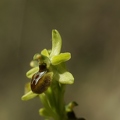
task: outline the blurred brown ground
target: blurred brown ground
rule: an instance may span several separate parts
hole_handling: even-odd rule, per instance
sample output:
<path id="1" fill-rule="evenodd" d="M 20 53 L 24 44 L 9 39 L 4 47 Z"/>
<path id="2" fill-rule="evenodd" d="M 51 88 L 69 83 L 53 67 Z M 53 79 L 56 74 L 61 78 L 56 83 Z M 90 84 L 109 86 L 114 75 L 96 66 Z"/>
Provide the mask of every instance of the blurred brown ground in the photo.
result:
<path id="1" fill-rule="evenodd" d="M 0 120 L 43 120 L 43 118 L 38 115 L 38 109 L 42 106 L 38 99 L 34 99 L 27 102 L 24 102 L 20 99 L 23 94 L 23 88 L 25 83 L 29 81 L 25 75 L 26 71 L 29 70 L 29 63 L 32 58 L 34 54 L 40 51 L 44 48 L 51 48 L 51 30 L 55 28 L 60 32 L 63 39 L 63 45 L 62 52 L 69 51 L 72 55 L 72 59 L 67 64 L 69 69 L 73 74 L 75 78 L 75 84 L 67 87 L 66 95 L 65 99 L 67 103 L 73 100 L 77 102 L 79 106 L 75 108 L 76 113 L 79 117 L 83 116 L 88 120 L 120 120 L 120 1 L 116 0 L 91 0 L 93 1 L 85 0 L 65 0 L 67 1 L 56 0 L 0 0 L 0 68 Z"/>

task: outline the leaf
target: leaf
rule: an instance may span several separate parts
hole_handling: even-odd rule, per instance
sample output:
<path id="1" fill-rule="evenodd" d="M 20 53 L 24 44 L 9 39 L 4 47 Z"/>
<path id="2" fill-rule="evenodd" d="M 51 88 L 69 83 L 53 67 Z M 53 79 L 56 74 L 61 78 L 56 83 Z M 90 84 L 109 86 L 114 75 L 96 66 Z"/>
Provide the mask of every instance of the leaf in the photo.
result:
<path id="1" fill-rule="evenodd" d="M 21 99 L 24 101 L 30 100 L 31 99 L 37 96 L 39 94 L 36 94 L 31 91 L 27 93 L 28 94 L 23 95 Z"/>
<path id="2" fill-rule="evenodd" d="M 69 53 L 62 53 L 56 56 L 52 57 L 51 63 L 54 65 L 56 65 L 66 61 L 70 59 L 71 58 L 71 54 Z"/>
<path id="3" fill-rule="evenodd" d="M 62 42 L 61 36 L 60 35 L 58 31 L 54 29 L 53 31 L 52 29 L 52 50 L 50 55 L 51 59 L 52 57 L 59 54 L 61 50 Z"/>

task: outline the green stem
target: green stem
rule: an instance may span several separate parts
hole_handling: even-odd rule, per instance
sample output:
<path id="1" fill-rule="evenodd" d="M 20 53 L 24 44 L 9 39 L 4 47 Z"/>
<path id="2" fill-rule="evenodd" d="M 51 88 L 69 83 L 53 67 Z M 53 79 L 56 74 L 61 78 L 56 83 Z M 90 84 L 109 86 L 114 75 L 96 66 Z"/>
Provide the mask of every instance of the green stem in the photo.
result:
<path id="1" fill-rule="evenodd" d="M 64 99 L 65 87 L 66 85 L 61 84 L 57 81 L 55 81 L 55 85 L 52 89 L 53 93 L 52 91 L 53 95 L 53 96 L 55 100 L 56 105 L 55 107 L 57 114 L 58 112 L 59 118 L 61 120 L 67 120 L 67 118 L 65 110 L 65 104 Z"/>
<path id="2" fill-rule="evenodd" d="M 61 120 L 62 119 L 64 118 L 64 120 L 67 120 L 67 115 L 66 114 L 65 107 L 64 96 L 66 85 L 60 84 L 60 88 L 59 99 L 59 104 L 60 102 L 59 106 L 60 116 L 62 116 Z"/>
<path id="3" fill-rule="evenodd" d="M 39 95 L 39 96 L 41 100 L 42 103 L 46 109 L 49 114 L 50 112 L 51 118 L 52 116 L 54 120 L 59 120 L 59 116 L 54 112 L 56 111 L 52 111 L 54 110 L 50 107 L 49 101 L 44 93 L 42 94 Z"/>

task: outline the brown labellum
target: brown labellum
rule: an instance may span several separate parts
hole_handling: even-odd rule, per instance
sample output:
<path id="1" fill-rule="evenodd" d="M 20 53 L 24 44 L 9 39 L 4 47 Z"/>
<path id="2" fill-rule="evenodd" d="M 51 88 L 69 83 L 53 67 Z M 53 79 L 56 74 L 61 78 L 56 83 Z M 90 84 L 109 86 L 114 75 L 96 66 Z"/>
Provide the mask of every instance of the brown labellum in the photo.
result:
<path id="1" fill-rule="evenodd" d="M 31 90 L 35 93 L 40 94 L 47 90 L 48 86 L 49 87 L 51 83 L 51 76 L 47 70 L 46 68 L 46 64 L 42 64 L 38 67 L 40 67 L 39 73 L 38 71 L 37 73 L 33 75 L 31 82 Z"/>

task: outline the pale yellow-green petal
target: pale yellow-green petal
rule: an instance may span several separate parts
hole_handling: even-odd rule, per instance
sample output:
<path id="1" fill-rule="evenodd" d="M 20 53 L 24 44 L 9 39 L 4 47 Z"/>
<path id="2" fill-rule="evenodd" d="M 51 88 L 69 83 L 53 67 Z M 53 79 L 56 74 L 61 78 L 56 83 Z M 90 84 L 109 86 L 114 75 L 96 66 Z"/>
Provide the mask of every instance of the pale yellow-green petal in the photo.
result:
<path id="1" fill-rule="evenodd" d="M 26 73 L 26 75 L 28 78 L 32 78 L 33 75 L 39 71 L 39 67 L 35 67 L 33 68 Z"/>
<path id="2" fill-rule="evenodd" d="M 58 55 L 52 57 L 51 63 L 54 65 L 57 65 L 70 59 L 71 58 L 71 54 L 66 52 L 67 53 L 62 53 Z"/>
<path id="3" fill-rule="evenodd" d="M 31 91 L 29 92 L 24 95 L 23 95 L 21 99 L 24 101 L 30 100 L 31 99 L 37 96 L 39 94 L 36 94 Z"/>

